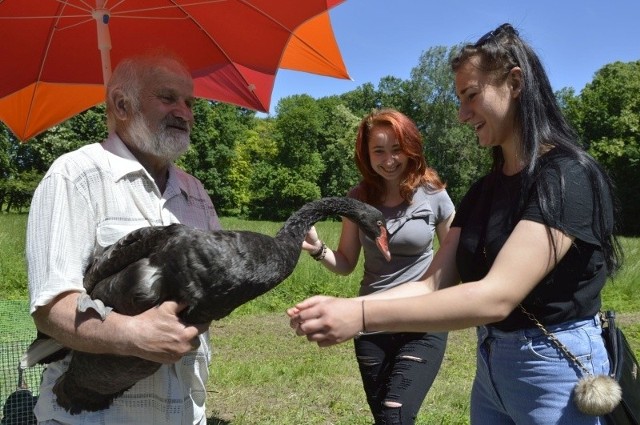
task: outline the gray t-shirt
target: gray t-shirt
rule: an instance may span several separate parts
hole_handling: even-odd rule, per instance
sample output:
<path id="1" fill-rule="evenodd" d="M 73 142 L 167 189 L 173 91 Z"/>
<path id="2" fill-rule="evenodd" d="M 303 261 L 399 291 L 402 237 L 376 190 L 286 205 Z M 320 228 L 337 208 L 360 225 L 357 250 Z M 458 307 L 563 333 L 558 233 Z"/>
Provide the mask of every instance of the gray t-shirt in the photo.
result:
<path id="1" fill-rule="evenodd" d="M 453 213 L 455 208 L 446 190 L 434 191 L 429 188 L 421 187 L 416 190 L 411 204 L 405 202 L 396 207 L 389 208 L 379 205 L 373 205 L 384 214 L 387 222 L 389 249 L 392 256 L 391 262 L 387 262 L 377 248 L 375 242 L 360 231 L 359 236 L 364 252 L 364 275 L 361 282 L 360 295 L 364 295 L 386 289 L 421 278 L 433 259 L 433 241 L 436 225 L 447 218 Z"/>

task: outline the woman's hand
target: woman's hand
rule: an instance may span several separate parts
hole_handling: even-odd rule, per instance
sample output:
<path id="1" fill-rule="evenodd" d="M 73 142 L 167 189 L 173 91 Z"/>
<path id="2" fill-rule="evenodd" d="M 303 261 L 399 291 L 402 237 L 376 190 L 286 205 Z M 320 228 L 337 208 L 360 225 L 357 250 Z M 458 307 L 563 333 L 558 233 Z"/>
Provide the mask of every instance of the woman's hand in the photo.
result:
<path id="1" fill-rule="evenodd" d="M 302 249 L 306 251 L 311 253 L 316 252 L 321 248 L 322 244 L 318 236 L 315 226 L 312 226 L 308 232 L 302 244 Z"/>
<path id="2" fill-rule="evenodd" d="M 344 342 L 352 338 L 364 329 L 363 322 L 363 310 L 362 299 L 350 298 L 339 298 L 324 296 L 314 296 L 287 310 L 287 314 L 290 318 L 290 325 L 299 336 L 305 335 L 309 341 L 315 342 L 321 347 L 329 346 Z"/>

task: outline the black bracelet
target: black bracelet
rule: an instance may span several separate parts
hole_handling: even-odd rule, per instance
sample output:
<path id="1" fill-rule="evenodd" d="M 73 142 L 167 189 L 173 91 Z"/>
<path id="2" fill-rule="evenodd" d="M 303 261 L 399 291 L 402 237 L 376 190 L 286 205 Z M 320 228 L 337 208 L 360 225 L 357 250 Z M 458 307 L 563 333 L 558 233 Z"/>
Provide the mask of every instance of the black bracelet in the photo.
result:
<path id="1" fill-rule="evenodd" d="M 315 252 L 311 253 L 310 254 L 313 259 L 317 261 L 320 261 L 324 259 L 327 251 L 327 247 L 325 243 L 323 241 L 322 244 L 320 248 Z"/>

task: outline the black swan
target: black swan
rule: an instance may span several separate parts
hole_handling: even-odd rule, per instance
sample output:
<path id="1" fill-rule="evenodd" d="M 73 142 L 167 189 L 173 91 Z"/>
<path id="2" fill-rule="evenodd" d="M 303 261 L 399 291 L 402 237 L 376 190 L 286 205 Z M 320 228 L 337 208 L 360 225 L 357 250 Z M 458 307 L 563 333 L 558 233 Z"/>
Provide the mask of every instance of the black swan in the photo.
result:
<path id="1" fill-rule="evenodd" d="M 102 302 L 120 314 L 135 315 L 168 300 L 174 300 L 188 305 L 180 314 L 185 323 L 202 323 L 223 318 L 238 307 L 275 287 L 292 273 L 297 263 L 305 235 L 313 224 L 331 215 L 345 216 L 357 223 L 363 232 L 375 240 L 386 259 L 390 260 L 384 216 L 376 208 L 350 198 L 332 197 L 309 202 L 288 219 L 275 237 L 248 231 L 204 231 L 177 224 L 161 227 L 146 227 L 131 232 L 96 257 L 85 275 L 84 286 L 91 298 Z M 138 357 L 88 353 L 74 351 L 67 371 L 58 380 L 53 389 L 59 404 L 74 415 L 82 411 L 97 411 L 109 407 L 113 401 L 138 381 L 154 373 L 162 365 Z M 32 358 L 29 363 L 51 361 L 51 355 L 45 360 Z M 35 351 L 35 341 L 28 351 Z"/>

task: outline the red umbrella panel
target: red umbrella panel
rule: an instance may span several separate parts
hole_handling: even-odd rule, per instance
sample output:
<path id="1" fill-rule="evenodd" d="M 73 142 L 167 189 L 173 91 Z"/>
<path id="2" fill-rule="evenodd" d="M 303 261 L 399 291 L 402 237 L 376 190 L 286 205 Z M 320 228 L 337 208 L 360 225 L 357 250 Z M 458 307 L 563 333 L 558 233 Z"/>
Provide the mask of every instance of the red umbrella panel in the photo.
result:
<path id="1" fill-rule="evenodd" d="M 334 35 L 328 11 L 345 0 L 96 0 L 95 7 L 84 0 L 0 0 L 0 57 L 4 58 L 0 71 L 0 118 L 20 140 L 26 140 L 78 113 L 104 101 L 104 84 L 110 76 L 111 68 L 123 58 L 157 49 L 164 49 L 175 53 L 185 60 L 194 78 L 196 96 L 267 112 L 275 77 L 280 67 L 339 78 L 349 78 Z"/>

